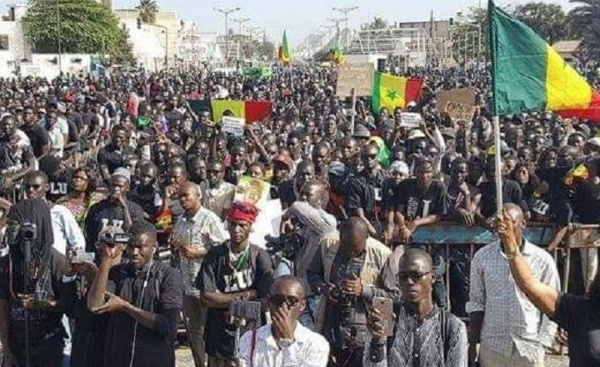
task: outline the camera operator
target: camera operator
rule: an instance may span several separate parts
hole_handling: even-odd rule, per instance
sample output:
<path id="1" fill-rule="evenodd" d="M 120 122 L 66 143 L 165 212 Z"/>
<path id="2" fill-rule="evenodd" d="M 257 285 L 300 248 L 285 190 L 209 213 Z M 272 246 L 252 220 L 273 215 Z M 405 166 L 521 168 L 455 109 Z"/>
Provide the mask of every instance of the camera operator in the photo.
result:
<path id="1" fill-rule="evenodd" d="M 177 321 L 182 305 L 182 295 L 183 289 L 180 273 L 174 269 L 152 259 L 157 249 L 156 228 L 146 221 L 139 221 L 130 228 L 131 237 L 126 251 L 131 262 L 113 266 L 113 261 L 123 252 L 121 247 L 102 244 L 100 248 L 100 264 L 87 298 L 88 308 L 98 314 L 109 314 L 104 351 L 104 366 L 127 367 L 137 366 L 142 367 L 155 367 L 175 366 L 175 353 L 173 347 L 177 329 Z"/>
<path id="2" fill-rule="evenodd" d="M 294 262 L 294 275 L 301 279 L 308 290 L 308 281 L 306 273 L 324 235 L 335 230 L 337 222 L 334 216 L 322 209 L 324 201 L 326 200 L 326 189 L 323 183 L 319 181 L 314 180 L 308 182 L 302 186 L 299 195 L 300 200 L 292 204 L 282 217 L 282 235 L 295 230 L 300 234 L 302 240 L 301 247 L 296 251 L 295 258 L 291 260 Z M 318 307 L 318 296 L 313 295 L 309 295 L 308 300 L 308 307 L 306 307 L 301 317 L 302 324 L 312 330 L 314 330 L 314 313 Z M 299 230 L 291 223 L 295 221 L 301 225 Z"/>
<path id="3" fill-rule="evenodd" d="M 242 361 L 242 367 L 256 366 L 267 367 L 323 367 L 327 366 L 329 351 L 329 344 L 323 336 L 308 329 L 299 322 L 299 318 L 302 311 L 307 305 L 305 300 L 306 294 L 302 281 L 298 278 L 287 275 L 276 279 L 271 288 L 269 298 L 269 307 L 273 323 L 245 333 L 240 340 L 239 350 Z M 272 344 L 273 339 L 276 345 Z"/>
<path id="4" fill-rule="evenodd" d="M 211 248 L 205 258 L 200 271 L 196 280 L 196 285 L 201 291 L 202 299 L 208 307 L 207 317 L 204 336 L 206 352 L 209 357 L 208 367 L 230 367 L 236 365 L 234 354 L 235 331 L 238 325 L 231 322 L 229 308 L 234 301 L 258 301 L 266 297 L 272 280 L 273 269 L 270 255 L 264 250 L 248 242 L 251 228 L 255 221 L 258 211 L 251 203 L 234 202 L 228 211 L 227 216 L 230 239 L 222 244 Z"/>
<path id="5" fill-rule="evenodd" d="M 377 240 L 369 237 L 368 226 L 362 218 L 352 216 L 340 225 L 339 232 L 332 233 L 322 238 L 320 250 L 315 255 L 307 274 L 312 291 L 325 296 L 320 305 L 317 321 L 317 331 L 325 336 L 332 344 L 331 360 L 337 366 L 358 366 L 362 364 L 365 342 L 368 334 L 367 327 L 367 313 L 366 302 L 370 302 L 374 296 L 387 296 L 386 292 L 380 289 L 379 278 L 381 270 L 392 251 Z"/>
<path id="6" fill-rule="evenodd" d="M 61 320 L 63 315 L 59 303 L 61 278 L 66 265 L 65 258 L 52 247 L 54 241 L 50 210 L 44 201 L 37 199 L 26 199 L 15 204 L 9 211 L 6 235 L 9 246 L 9 254 L 0 260 L 0 339 L 2 343 L 4 358 L 4 366 L 49 367 L 62 366 L 65 331 Z"/>
<path id="7" fill-rule="evenodd" d="M 109 227 L 116 227 L 126 230 L 132 226 L 132 224 L 143 219 L 143 209 L 137 204 L 127 199 L 127 195 L 130 187 L 130 172 L 124 168 L 117 168 L 110 178 L 110 193 L 108 198 L 99 202 L 91 207 L 86 217 L 84 233 L 86 237 L 86 252 L 94 252 L 93 245 L 99 234 Z"/>
<path id="8" fill-rule="evenodd" d="M 87 306 L 87 293 L 98 270 L 96 265 L 89 256 L 70 250 L 67 256 L 69 269 L 63 279 L 63 291 L 61 295 L 61 304 L 66 314 L 73 320 L 72 345 L 70 360 L 70 367 L 102 367 L 103 360 L 105 332 L 109 316 L 108 314 L 96 314 L 90 311 Z M 95 248 L 100 249 L 102 244 L 107 242 L 111 244 L 123 233 L 122 229 L 114 228 L 109 228 L 99 235 L 99 238 Z M 124 253 L 127 242 L 121 242 L 113 244 L 121 249 L 118 253 Z M 124 260 L 120 254 L 112 262 L 112 266 L 118 265 Z"/>

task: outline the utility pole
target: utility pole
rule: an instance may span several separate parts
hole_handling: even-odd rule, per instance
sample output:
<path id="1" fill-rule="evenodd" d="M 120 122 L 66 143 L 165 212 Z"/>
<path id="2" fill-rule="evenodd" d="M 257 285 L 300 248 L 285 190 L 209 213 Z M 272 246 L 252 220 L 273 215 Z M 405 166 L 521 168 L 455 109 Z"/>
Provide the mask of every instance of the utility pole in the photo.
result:
<path id="1" fill-rule="evenodd" d="M 235 8 L 224 9 L 220 8 L 214 8 L 214 11 L 216 11 L 223 14 L 225 18 L 225 61 L 226 65 L 228 65 L 229 53 L 229 43 L 228 22 L 228 18 L 231 13 L 241 10 L 240 6 Z"/>
<path id="2" fill-rule="evenodd" d="M 336 28 L 336 47 L 339 47 L 340 35 L 340 28 L 339 26 L 342 21 L 344 21 L 344 19 L 339 19 L 327 18 L 327 20 L 334 23 Z"/>
<path id="3" fill-rule="evenodd" d="M 56 0 L 56 7 L 57 25 L 58 41 L 57 39 L 58 45 L 58 54 L 57 59 L 59 70 L 59 76 L 62 76 L 62 49 L 61 36 L 62 30 L 60 11 L 60 0 Z"/>
<path id="4" fill-rule="evenodd" d="M 250 18 L 238 18 L 234 19 L 231 19 L 235 22 L 238 23 L 239 29 L 238 33 L 237 52 L 237 59 L 240 60 L 242 40 L 242 25 L 247 22 L 250 21 Z"/>
<path id="5" fill-rule="evenodd" d="M 357 10 L 360 7 L 356 6 L 350 6 L 352 7 L 339 8 L 335 7 L 331 8 L 335 11 L 338 11 L 344 14 L 344 18 L 343 19 L 345 22 L 346 38 L 345 47 L 346 53 L 349 47 L 349 36 L 348 19 L 349 19 L 348 14 L 353 11 Z"/>

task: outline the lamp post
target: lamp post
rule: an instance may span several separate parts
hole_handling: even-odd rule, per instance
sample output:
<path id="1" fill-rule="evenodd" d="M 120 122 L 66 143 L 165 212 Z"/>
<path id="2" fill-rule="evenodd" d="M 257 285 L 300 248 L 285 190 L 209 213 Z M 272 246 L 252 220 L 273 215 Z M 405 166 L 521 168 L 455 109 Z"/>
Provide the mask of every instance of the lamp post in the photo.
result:
<path id="1" fill-rule="evenodd" d="M 327 20 L 334 23 L 336 28 L 336 47 L 340 47 L 339 46 L 340 29 L 339 24 L 345 19 L 339 19 L 327 18 Z"/>
<path id="2" fill-rule="evenodd" d="M 223 14 L 225 18 L 225 62 L 227 66 L 228 64 L 229 52 L 229 44 L 228 23 L 228 18 L 231 13 L 241 10 L 240 6 L 235 8 L 224 9 L 220 8 L 214 8 L 214 11 L 216 11 Z"/>
<path id="3" fill-rule="evenodd" d="M 62 31 L 61 26 L 60 5 L 60 0 L 56 0 L 56 5 L 57 27 L 57 31 L 58 35 L 57 40 L 57 44 L 58 54 L 57 59 L 59 70 L 59 76 L 62 76 L 62 50 L 61 35 Z"/>
<path id="4" fill-rule="evenodd" d="M 242 42 L 242 25 L 247 22 L 250 21 L 250 18 L 237 18 L 235 19 L 231 19 L 235 22 L 238 23 L 239 29 L 238 35 L 237 52 L 237 57 L 238 61 L 240 59 Z"/>
<path id="5" fill-rule="evenodd" d="M 344 14 L 344 16 L 343 20 L 345 21 L 346 37 L 345 47 L 346 51 L 348 50 L 349 46 L 349 37 L 348 18 L 349 20 L 348 14 L 353 11 L 358 9 L 360 7 L 356 6 L 350 6 L 352 7 L 339 8 L 335 7 L 331 8 L 335 11 L 338 11 Z"/>

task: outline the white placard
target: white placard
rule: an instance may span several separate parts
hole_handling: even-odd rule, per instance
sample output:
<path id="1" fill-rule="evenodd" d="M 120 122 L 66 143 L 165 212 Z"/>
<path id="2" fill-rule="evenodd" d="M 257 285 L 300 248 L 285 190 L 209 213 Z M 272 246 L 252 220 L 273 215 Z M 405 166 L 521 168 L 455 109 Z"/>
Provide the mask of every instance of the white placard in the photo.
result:
<path id="1" fill-rule="evenodd" d="M 415 128 L 419 128 L 421 123 L 422 119 L 421 115 L 418 113 L 402 112 L 400 115 L 400 126 L 405 127 L 411 129 Z"/>
<path id="2" fill-rule="evenodd" d="M 243 136 L 244 134 L 245 119 L 241 118 L 234 117 L 228 116 L 224 116 L 222 120 L 222 131 L 233 134 L 235 136 Z"/>

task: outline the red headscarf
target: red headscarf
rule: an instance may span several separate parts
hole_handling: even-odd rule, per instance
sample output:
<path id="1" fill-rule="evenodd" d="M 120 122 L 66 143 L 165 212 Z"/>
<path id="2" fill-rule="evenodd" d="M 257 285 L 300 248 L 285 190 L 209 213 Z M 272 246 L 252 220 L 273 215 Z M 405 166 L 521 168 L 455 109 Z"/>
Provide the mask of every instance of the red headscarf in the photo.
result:
<path id="1" fill-rule="evenodd" d="M 252 224 L 254 223 L 258 214 L 258 210 L 252 203 L 246 202 L 234 202 L 228 210 L 227 216 L 227 220 L 235 222 L 242 221 Z"/>

